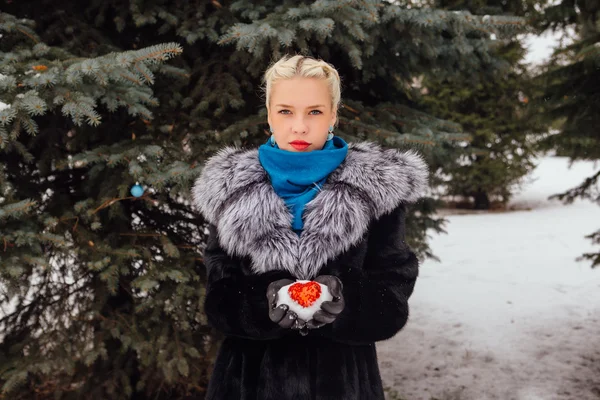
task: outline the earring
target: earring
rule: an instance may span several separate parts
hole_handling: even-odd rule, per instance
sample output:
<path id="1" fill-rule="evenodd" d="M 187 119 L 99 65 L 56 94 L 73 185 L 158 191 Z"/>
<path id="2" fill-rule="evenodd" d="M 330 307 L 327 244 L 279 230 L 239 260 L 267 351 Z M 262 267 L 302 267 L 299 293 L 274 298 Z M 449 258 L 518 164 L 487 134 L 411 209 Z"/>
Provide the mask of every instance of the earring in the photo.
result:
<path id="1" fill-rule="evenodd" d="M 326 140 L 328 141 L 332 140 L 334 135 L 333 134 L 333 126 L 330 126 L 329 128 L 329 132 Z"/>
<path id="2" fill-rule="evenodd" d="M 269 141 L 270 145 L 273 146 L 275 145 L 275 139 L 273 134 L 273 130 L 271 126 L 269 126 L 269 130 L 271 134 Z"/>

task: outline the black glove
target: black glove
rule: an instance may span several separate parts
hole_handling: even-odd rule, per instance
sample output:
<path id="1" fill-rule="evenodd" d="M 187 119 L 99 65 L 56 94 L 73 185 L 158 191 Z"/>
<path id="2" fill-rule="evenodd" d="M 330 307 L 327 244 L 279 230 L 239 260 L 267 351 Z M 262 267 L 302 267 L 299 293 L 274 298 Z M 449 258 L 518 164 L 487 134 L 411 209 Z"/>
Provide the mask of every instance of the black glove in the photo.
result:
<path id="1" fill-rule="evenodd" d="M 284 286 L 294 283 L 294 281 L 287 279 L 282 279 L 270 283 L 267 289 L 267 296 L 269 307 L 269 318 L 274 322 L 284 328 L 296 329 L 299 330 L 306 326 L 306 322 L 299 318 L 295 312 L 289 310 L 289 306 L 285 304 L 281 304 L 278 308 L 276 305 L 278 300 L 278 291 Z"/>
<path id="2" fill-rule="evenodd" d="M 331 295 L 332 295 L 333 299 L 332 301 L 326 301 L 321 304 L 321 310 L 317 311 L 313 316 L 313 319 L 306 323 L 306 329 L 316 329 L 335 321 L 338 315 L 343 311 L 345 304 L 343 294 L 343 285 L 338 277 L 331 275 L 320 275 L 313 280 L 327 286 Z"/>

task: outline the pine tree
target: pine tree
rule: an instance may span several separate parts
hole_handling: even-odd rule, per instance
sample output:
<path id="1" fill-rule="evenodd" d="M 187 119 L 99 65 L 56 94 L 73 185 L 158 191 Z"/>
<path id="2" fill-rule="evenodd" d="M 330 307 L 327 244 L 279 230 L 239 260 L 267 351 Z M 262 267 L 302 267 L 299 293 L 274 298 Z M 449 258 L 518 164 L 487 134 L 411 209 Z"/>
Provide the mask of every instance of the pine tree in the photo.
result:
<path id="1" fill-rule="evenodd" d="M 533 119 L 527 118 L 524 110 L 527 106 L 526 72 L 523 67 L 516 66 L 515 57 L 521 58 L 522 49 L 519 43 L 513 42 L 504 47 L 501 54 L 514 65 L 513 70 L 507 73 L 500 74 L 494 79 L 481 80 L 473 77 L 469 80 L 465 77 L 451 80 L 430 79 L 422 83 L 430 95 L 425 97 L 423 103 L 428 105 L 431 112 L 443 118 L 458 122 L 471 136 L 470 140 L 456 145 L 462 156 L 458 158 L 441 160 L 438 165 L 447 177 L 444 194 L 448 196 L 458 196 L 460 206 L 477 209 L 485 209 L 505 207 L 512 195 L 514 189 L 534 167 L 532 158 L 535 153 L 534 144 L 530 136 L 542 132 L 543 125 Z"/>
<path id="2" fill-rule="evenodd" d="M 432 76 L 422 82 L 424 95 L 422 103 L 428 107 L 428 111 L 442 118 L 460 123 L 463 129 L 470 134 L 469 140 L 445 146 L 455 146 L 461 157 L 449 157 L 444 153 L 440 160 L 433 161 L 443 172 L 447 179 L 440 184 L 446 196 L 458 196 L 458 205 L 478 209 L 505 207 L 514 189 L 534 167 L 532 159 L 535 152 L 532 137 L 538 136 L 548 128 L 543 123 L 527 115 L 528 98 L 532 96 L 533 89 L 529 83 L 531 76 L 522 62 L 526 52 L 520 41 L 511 38 L 500 42 L 495 51 L 497 57 L 506 62 L 506 68 L 484 77 L 477 73 L 444 79 Z M 532 3 L 485 0 L 469 1 L 439 0 L 435 3 L 437 9 L 468 10 L 476 14 L 484 14 L 492 11 L 502 15 L 517 15 L 535 18 L 538 14 Z"/>
<path id="3" fill-rule="evenodd" d="M 91 398 L 110 398 L 129 397 L 137 389 L 131 381 L 156 389 L 165 378 L 177 385 L 174 375 L 203 377 L 205 370 L 190 374 L 190 363 L 207 357 L 197 344 L 190 324 L 204 324 L 197 306 L 203 294 L 196 284 L 179 285 L 186 282 L 200 282 L 202 274 L 189 269 L 181 269 L 171 261 L 182 257 L 168 235 L 129 223 L 131 213 L 144 201 L 148 213 L 157 213 L 158 203 L 149 192 L 137 200 L 128 195 L 131 180 L 142 178 L 160 189 L 169 181 L 176 181 L 178 173 L 189 173 L 189 165 L 171 161 L 159 169 L 165 152 L 150 136 L 130 134 L 139 127 L 124 125 L 124 121 L 152 121 L 153 115 L 149 108 L 158 105 L 150 88 L 158 72 L 185 75 L 185 70 L 165 66 L 164 62 L 183 52 L 179 43 L 167 43 L 90 58 L 82 58 L 63 49 L 46 45 L 32 29 L 32 21 L 17 19 L 9 14 L 0 14 L 0 30 L 2 34 L 0 131 L 2 155 L 0 174 L 0 234 L 3 250 L 0 254 L 0 269 L 3 285 L 2 302 L 6 307 L 0 321 L 3 334 L 0 349 L 2 391 L 19 393 L 19 398 L 46 398 L 79 390 Z M 123 238 L 154 237 L 155 245 Z M 169 260 L 167 269 L 156 261 L 161 259 Z M 101 109 L 121 116 L 101 115 Z"/>
<path id="4" fill-rule="evenodd" d="M 593 1 L 580 1 L 564 0 L 559 3 L 548 7 L 544 11 L 544 16 L 535 23 L 539 31 L 574 29 L 576 36 L 574 43 L 557 49 L 550 60 L 536 80 L 536 84 L 543 89 L 539 95 L 534 98 L 537 114 L 546 120 L 555 123 L 558 133 L 552 132 L 539 144 L 542 151 L 555 150 L 556 155 L 569 157 L 571 163 L 577 160 L 600 160 L 600 77 L 600 3 Z M 572 203 L 575 199 L 586 199 L 600 204 L 600 169 L 575 187 L 550 197 L 559 199 L 566 204 Z M 600 265 L 600 251 L 582 254 L 576 261 L 590 260 L 593 268 Z M 586 236 L 593 244 L 600 245 L 600 229 Z"/>
<path id="5" fill-rule="evenodd" d="M 203 392 L 216 337 L 201 312 L 205 278 L 201 255 L 206 236 L 206 223 L 190 206 L 190 189 L 206 158 L 225 145 L 253 147 L 267 140 L 266 110 L 259 89 L 261 75 L 270 62 L 286 53 L 298 52 L 322 58 L 336 66 L 343 78 L 343 102 L 337 134 L 349 141 L 369 139 L 390 147 L 418 147 L 426 157 L 442 144 L 464 138 L 460 125 L 425 113 L 418 106 L 419 91 L 412 80 L 423 74 L 446 77 L 478 71 L 491 72 L 505 65 L 490 52 L 490 31 L 499 38 L 512 36 L 526 28 L 524 20 L 512 17 L 482 18 L 469 13 L 417 9 L 409 4 L 372 1 L 256 2 L 242 1 L 150 2 L 64 1 L 38 1 L 8 3 L 2 21 L 0 101 L 10 106 L 1 111 L 3 132 L 0 217 L 0 268 L 4 290 L 2 304 L 14 306 L 0 321 L 4 334 L 0 348 L 0 381 L 13 398 L 178 398 Z M 427 229 L 441 230 L 441 220 L 430 217 L 437 203 L 428 197 L 414 207 L 408 219 L 411 246 L 423 257 L 433 257 L 424 238 Z M 146 190 L 141 197 L 130 196 L 130 188 L 138 181 Z M 177 56 L 165 65 L 167 54 Z"/>

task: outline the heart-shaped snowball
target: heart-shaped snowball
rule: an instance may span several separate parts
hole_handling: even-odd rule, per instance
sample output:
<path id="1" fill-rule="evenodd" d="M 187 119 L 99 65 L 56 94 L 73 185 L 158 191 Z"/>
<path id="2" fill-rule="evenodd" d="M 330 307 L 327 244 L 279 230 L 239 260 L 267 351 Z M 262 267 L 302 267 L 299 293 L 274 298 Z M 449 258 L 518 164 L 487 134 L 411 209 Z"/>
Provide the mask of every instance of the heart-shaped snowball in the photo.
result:
<path id="1" fill-rule="evenodd" d="M 278 292 L 278 300 L 276 306 L 283 304 L 288 305 L 289 309 L 297 314 L 299 318 L 305 321 L 312 320 L 314 313 L 321 309 L 321 304 L 326 301 L 331 301 L 333 298 L 329 291 L 327 286 L 315 281 L 303 280 L 297 280 L 296 282 L 282 287 Z"/>

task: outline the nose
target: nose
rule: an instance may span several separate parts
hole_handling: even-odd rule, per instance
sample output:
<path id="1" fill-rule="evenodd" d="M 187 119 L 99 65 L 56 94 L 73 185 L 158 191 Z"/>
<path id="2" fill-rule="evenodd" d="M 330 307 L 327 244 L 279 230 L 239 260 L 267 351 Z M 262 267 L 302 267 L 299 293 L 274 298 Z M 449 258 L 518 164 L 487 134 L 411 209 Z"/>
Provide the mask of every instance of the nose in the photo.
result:
<path id="1" fill-rule="evenodd" d="M 292 130 L 294 134 L 305 134 L 307 131 L 307 125 L 306 125 L 302 116 L 298 116 L 294 121 L 292 126 Z"/>

